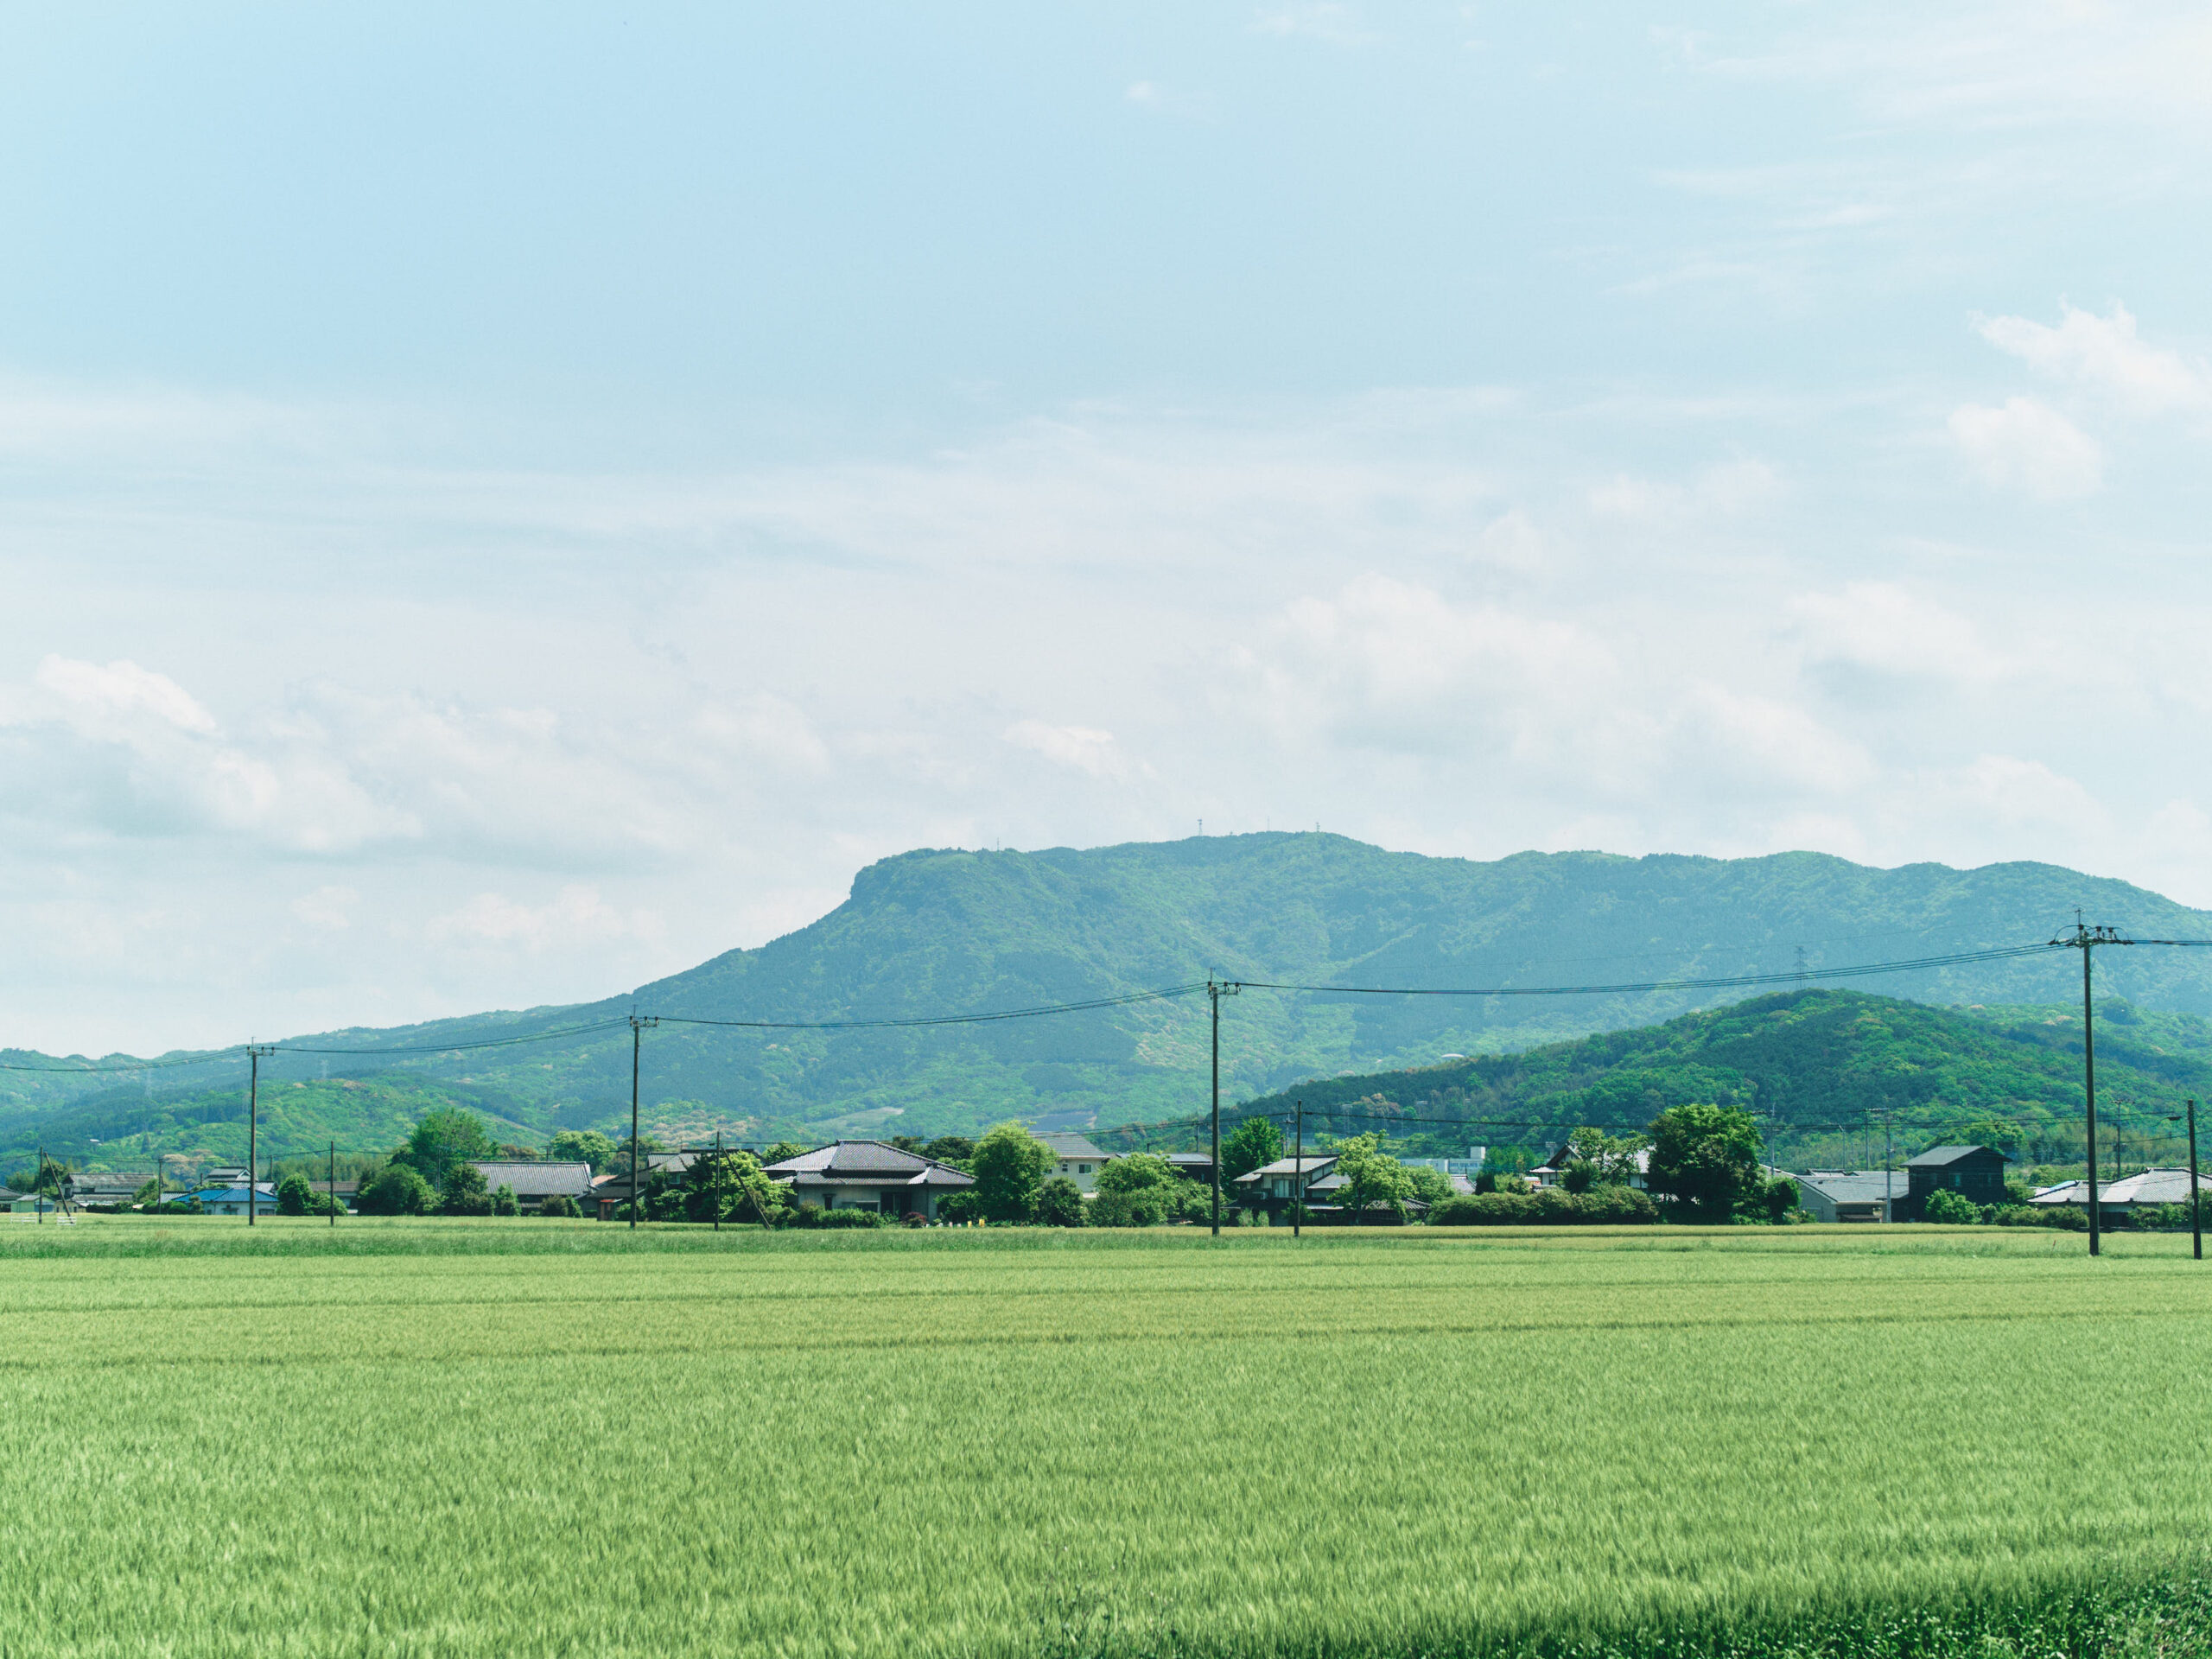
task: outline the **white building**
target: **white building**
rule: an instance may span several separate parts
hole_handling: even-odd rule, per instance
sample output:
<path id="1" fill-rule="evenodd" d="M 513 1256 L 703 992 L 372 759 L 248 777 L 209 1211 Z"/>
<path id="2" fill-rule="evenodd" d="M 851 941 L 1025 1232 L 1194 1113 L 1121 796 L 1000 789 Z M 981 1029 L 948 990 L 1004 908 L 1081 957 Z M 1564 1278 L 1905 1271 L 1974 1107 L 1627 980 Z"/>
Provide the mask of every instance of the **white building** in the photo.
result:
<path id="1" fill-rule="evenodd" d="M 1096 1176 L 1112 1155 L 1094 1146 L 1084 1135 L 1071 1133 L 1044 1133 L 1034 1136 L 1051 1149 L 1057 1162 L 1053 1173 L 1073 1180 L 1083 1192 L 1089 1195 L 1096 1191 Z"/>

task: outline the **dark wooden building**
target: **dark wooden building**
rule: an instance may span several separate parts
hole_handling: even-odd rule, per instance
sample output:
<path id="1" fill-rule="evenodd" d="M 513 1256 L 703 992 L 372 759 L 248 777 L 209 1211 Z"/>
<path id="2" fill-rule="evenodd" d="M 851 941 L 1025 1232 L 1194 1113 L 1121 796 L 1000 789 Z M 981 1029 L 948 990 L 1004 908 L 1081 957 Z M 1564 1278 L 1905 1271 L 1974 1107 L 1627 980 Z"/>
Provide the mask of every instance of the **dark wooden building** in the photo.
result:
<path id="1" fill-rule="evenodd" d="M 1977 1205 L 2003 1204 L 2008 1200 L 2003 1173 L 2009 1158 L 1997 1150 L 1980 1145 L 1934 1147 L 1906 1160 L 1909 1189 L 1893 1203 L 1892 1214 L 1897 1222 L 1923 1221 L 1926 1201 L 1937 1191 L 1951 1191 Z"/>

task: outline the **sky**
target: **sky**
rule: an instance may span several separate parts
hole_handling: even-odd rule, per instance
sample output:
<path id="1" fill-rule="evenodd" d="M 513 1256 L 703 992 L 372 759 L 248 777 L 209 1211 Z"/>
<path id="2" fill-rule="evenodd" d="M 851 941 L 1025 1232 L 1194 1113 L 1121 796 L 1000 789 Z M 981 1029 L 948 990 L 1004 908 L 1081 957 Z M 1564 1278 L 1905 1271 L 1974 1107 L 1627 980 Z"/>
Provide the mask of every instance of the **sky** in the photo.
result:
<path id="1" fill-rule="evenodd" d="M 2049 860 L 2212 906 L 2212 18 L 2185 6 L 1249 4 L 409 5 L 197 4 L 20 9 L 0 83 L 0 1046 L 131 1053 L 602 996 L 798 927 L 840 903 L 857 868 L 913 847 L 1048 847 L 1319 826 L 1397 849 L 1484 859 L 1535 848 L 1742 855 L 1810 848 L 1875 864 Z"/>

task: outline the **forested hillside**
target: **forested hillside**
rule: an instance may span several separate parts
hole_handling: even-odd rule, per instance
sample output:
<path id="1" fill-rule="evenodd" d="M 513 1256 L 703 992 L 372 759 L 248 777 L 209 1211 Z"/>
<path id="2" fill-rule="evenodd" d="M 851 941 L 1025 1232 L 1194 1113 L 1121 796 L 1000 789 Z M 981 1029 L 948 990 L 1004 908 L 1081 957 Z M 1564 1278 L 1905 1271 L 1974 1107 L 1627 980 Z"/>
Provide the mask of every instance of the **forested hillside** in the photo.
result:
<path id="1" fill-rule="evenodd" d="M 989 1026 L 747 1031 L 675 1020 L 893 1020 L 1109 996 L 1224 977 L 1420 988 L 1540 986 L 1816 969 L 2046 939 L 2081 907 L 2088 918 L 2162 935 L 2212 936 L 2212 918 L 2128 885 L 2043 865 L 1873 869 L 1811 853 L 1743 860 L 1527 854 L 1488 863 L 1389 852 L 1332 836 L 1277 834 L 1033 853 L 922 851 L 861 870 L 845 904 L 807 928 L 594 1004 L 467 1017 L 400 1029 L 327 1033 L 314 1043 L 360 1053 L 273 1056 L 264 1071 L 278 1086 L 406 1069 L 453 1090 L 493 1090 L 515 1122 L 583 1127 L 627 1122 L 631 1009 L 669 1020 L 644 1036 L 641 1091 L 648 1119 L 671 1133 L 772 1135 L 962 1130 L 1013 1115 L 1073 1126 L 1186 1116 L 1205 1099 L 1207 1025 L 1199 995 Z M 1224 1005 L 1223 1084 L 1233 1097 L 1276 1090 L 1301 1077 L 1422 1065 L 1451 1052 L 1491 1056 L 1588 1033 L 1647 1026 L 1740 995 L 1669 991 L 1565 998 L 1358 997 L 1250 989 Z M 120 1134 L 135 1106 L 242 1085 L 244 1061 L 227 1055 L 117 1080 L 0 1071 L 0 1141 L 19 1145 L 54 1123 L 54 1108 L 92 1092 Z M 2054 1002 L 2069 995 L 2079 959 L 2066 954 L 1866 981 L 1867 988 L 1945 1004 Z M 2142 950 L 2102 953 L 2103 985 L 2139 1008 L 2212 1014 L 2212 953 Z M 600 1030 L 505 1047 L 461 1047 L 598 1023 Z"/>
<path id="2" fill-rule="evenodd" d="M 1379 1130 L 1408 1150 L 1443 1154 L 1476 1144 L 1538 1153 L 1576 1127 L 1639 1128 L 1665 1109 L 1693 1101 L 1740 1106 L 1760 1116 L 1772 1159 L 1799 1166 L 1879 1159 L 1886 1119 L 1900 1156 L 1941 1141 L 1980 1141 L 2031 1160 L 2069 1162 L 2083 1155 L 2082 1020 L 2078 1006 L 1952 1010 L 1847 991 L 1816 989 L 1771 995 L 1649 1027 L 1418 1069 L 1313 1080 L 1239 1105 L 1236 1116 L 1287 1113 L 1302 1101 L 1311 1134 Z M 2107 1152 L 2117 1132 L 2132 1160 L 2182 1155 L 2182 1129 L 2169 1120 L 2188 1096 L 2212 1101 L 2212 1023 L 2195 1015 L 2149 1014 L 2117 998 L 2100 1008 L 2097 1067 Z"/>

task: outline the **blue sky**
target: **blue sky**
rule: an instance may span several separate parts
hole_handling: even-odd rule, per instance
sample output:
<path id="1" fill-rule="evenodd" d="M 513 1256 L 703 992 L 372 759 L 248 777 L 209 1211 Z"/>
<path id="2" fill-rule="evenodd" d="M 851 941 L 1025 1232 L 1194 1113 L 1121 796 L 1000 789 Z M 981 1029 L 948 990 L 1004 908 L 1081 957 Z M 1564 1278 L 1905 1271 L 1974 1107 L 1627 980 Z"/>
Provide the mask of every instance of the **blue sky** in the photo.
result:
<path id="1" fill-rule="evenodd" d="M 149 1047 L 599 995 L 802 924 L 836 902 L 856 865 L 914 845 L 1072 844 L 1314 823 L 1401 847 L 1489 858 L 1529 847 L 1748 854 L 1808 845 L 1876 862 L 2047 858 L 2212 904 L 2212 795 L 2196 763 L 2212 684 L 2205 658 L 2211 25 L 2177 6 L 1541 8 L 1191 3 L 706 8 L 80 8 L 14 19 L 0 84 L 0 796 L 1 1040 L 52 1048 Z"/>

